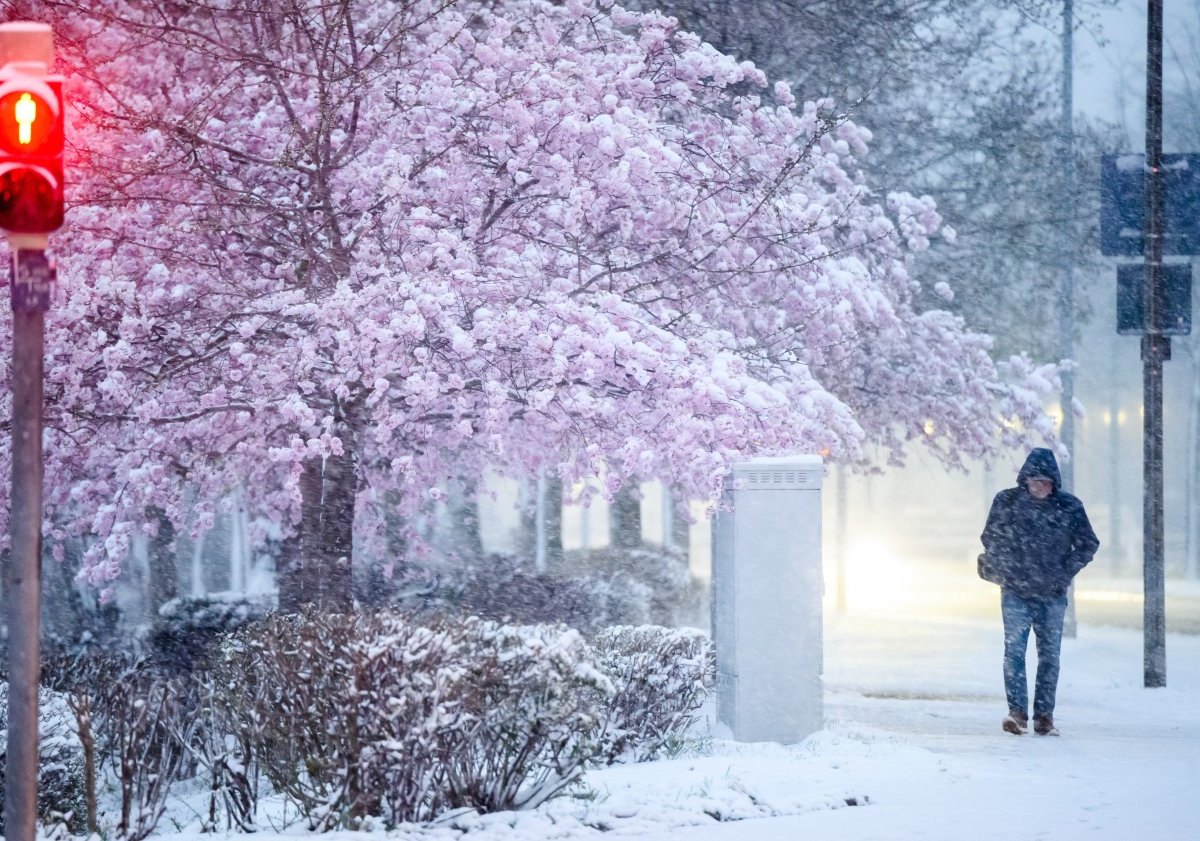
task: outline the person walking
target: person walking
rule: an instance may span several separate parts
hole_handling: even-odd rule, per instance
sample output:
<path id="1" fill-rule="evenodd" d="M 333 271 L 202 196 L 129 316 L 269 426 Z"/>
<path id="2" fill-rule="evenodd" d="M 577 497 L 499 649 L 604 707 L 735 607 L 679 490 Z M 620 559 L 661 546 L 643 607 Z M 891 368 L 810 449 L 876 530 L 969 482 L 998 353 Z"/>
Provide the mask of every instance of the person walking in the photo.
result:
<path id="1" fill-rule="evenodd" d="M 1091 561 L 1100 545 L 1081 500 L 1062 489 L 1061 473 L 1052 450 L 1034 447 L 1018 473 L 1016 487 L 1001 490 L 993 500 L 981 539 L 986 551 L 980 559 L 980 575 L 1001 586 L 1001 608 L 1004 631 L 1004 679 L 1009 713 L 1002 719 L 1002 729 L 1017 736 L 1028 732 L 1028 685 L 1025 666 L 1030 630 L 1035 636 L 1038 659 L 1033 706 L 1034 731 L 1041 735 L 1059 735 L 1054 719 L 1064 617 L 1067 604 L 1067 590 L 1074 577 Z"/>

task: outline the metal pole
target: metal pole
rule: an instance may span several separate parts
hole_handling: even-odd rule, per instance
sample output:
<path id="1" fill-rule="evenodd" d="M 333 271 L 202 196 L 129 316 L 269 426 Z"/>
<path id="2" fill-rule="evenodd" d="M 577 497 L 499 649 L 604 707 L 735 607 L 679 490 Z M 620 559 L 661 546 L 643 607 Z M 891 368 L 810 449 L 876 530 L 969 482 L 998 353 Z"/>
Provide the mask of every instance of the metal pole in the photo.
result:
<path id="1" fill-rule="evenodd" d="M 1059 301 L 1060 359 L 1073 359 L 1074 309 L 1074 288 L 1072 252 L 1073 240 L 1071 209 L 1074 205 L 1073 92 L 1073 0 L 1064 0 L 1062 27 L 1062 34 L 1061 155 L 1062 200 L 1064 209 L 1060 227 L 1060 276 Z M 1064 491 L 1074 492 L 1074 475 L 1073 466 L 1076 455 L 1074 405 L 1074 378 L 1071 370 L 1061 374 L 1062 441 L 1070 456 L 1060 468 Z M 1064 621 L 1064 636 L 1074 638 L 1077 632 L 1074 590 L 1073 583 L 1068 590 L 1068 606 Z"/>
<path id="2" fill-rule="evenodd" d="M 6 232 L 12 256 L 12 280 L 10 288 L 13 317 L 11 484 L 9 523 L 10 549 L 4 572 L 4 595 L 9 647 L 9 703 L 4 802 L 6 841 L 34 841 L 36 835 L 39 737 L 39 719 L 42 485 L 42 444 L 44 313 L 48 307 L 54 272 L 45 256 L 46 234 Z M 16 62 L 21 74 L 40 75 L 53 64 L 53 35 L 48 24 L 14 21 L 0 24 L 0 62 L 7 70 Z"/>
<path id="3" fill-rule="evenodd" d="M 38 688 L 40 677 L 40 630 L 42 479 L 42 428 L 44 313 L 36 307 L 31 311 L 19 311 L 14 300 L 13 324 L 12 417 L 12 485 L 9 529 L 11 544 L 4 585 L 9 647 L 9 711 L 5 800 L 5 834 L 8 841 L 35 841 L 38 755 Z M 13 248 L 13 289 L 16 296 L 21 252 Z"/>
<path id="4" fill-rule="evenodd" d="M 1162 389 L 1164 359 L 1169 358 L 1169 340 L 1161 332 L 1163 301 L 1162 276 L 1163 237 L 1162 164 L 1162 62 L 1163 0 L 1148 0 L 1147 37 L 1145 272 L 1144 290 L 1144 330 L 1142 346 L 1144 400 L 1144 561 L 1144 686 L 1161 687 L 1166 685 L 1164 558 Z"/>

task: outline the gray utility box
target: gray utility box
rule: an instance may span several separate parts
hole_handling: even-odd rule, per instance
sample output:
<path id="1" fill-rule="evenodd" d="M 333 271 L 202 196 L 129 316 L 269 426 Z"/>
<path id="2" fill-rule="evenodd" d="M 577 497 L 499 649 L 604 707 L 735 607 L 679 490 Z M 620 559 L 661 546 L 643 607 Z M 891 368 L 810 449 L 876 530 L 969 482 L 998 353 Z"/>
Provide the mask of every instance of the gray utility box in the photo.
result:
<path id="1" fill-rule="evenodd" d="M 821 518 L 822 459 L 816 455 L 756 459 L 735 465 L 713 526 L 712 622 L 717 661 L 717 719 L 730 727 L 736 741 L 794 743 L 823 728 L 822 669 L 823 665 Z"/>

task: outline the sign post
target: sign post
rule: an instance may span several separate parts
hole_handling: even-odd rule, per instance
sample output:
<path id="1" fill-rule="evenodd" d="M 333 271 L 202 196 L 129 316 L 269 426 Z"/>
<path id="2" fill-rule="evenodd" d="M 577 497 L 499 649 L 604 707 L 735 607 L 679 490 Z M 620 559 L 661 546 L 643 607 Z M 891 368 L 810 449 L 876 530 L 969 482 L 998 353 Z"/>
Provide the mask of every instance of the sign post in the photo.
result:
<path id="1" fill-rule="evenodd" d="M 1148 0 L 1147 38 L 1146 155 L 1104 155 L 1101 161 L 1101 253 L 1107 256 L 1143 256 L 1143 263 L 1118 266 L 1118 333 L 1140 332 L 1143 368 L 1143 470 L 1144 686 L 1166 686 L 1163 467 L 1163 363 L 1171 358 L 1170 335 L 1189 335 L 1191 328 L 1191 265 L 1163 263 L 1164 255 L 1194 255 L 1200 253 L 1200 154 L 1162 154 L 1162 68 L 1163 0 Z"/>
<path id="2" fill-rule="evenodd" d="M 1163 362 L 1170 357 L 1170 339 L 1162 332 L 1163 287 L 1162 96 L 1162 60 L 1163 0 L 1149 0 L 1147 48 L 1145 270 L 1142 352 L 1143 367 L 1144 445 L 1144 687 L 1166 686 L 1164 545 L 1162 409 Z"/>

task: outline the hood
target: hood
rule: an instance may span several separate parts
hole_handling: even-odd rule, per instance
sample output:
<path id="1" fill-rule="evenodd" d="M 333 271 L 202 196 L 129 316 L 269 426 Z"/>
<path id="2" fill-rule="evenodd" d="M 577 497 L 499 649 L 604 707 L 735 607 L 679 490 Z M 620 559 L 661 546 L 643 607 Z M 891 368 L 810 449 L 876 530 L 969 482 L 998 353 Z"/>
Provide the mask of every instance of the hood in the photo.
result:
<path id="1" fill-rule="evenodd" d="M 1060 491 L 1062 482 L 1061 475 L 1054 453 L 1049 448 L 1033 448 L 1027 457 L 1018 474 L 1017 483 L 1018 487 L 1024 487 L 1028 478 L 1034 476 L 1046 476 L 1052 480 L 1055 492 Z"/>

